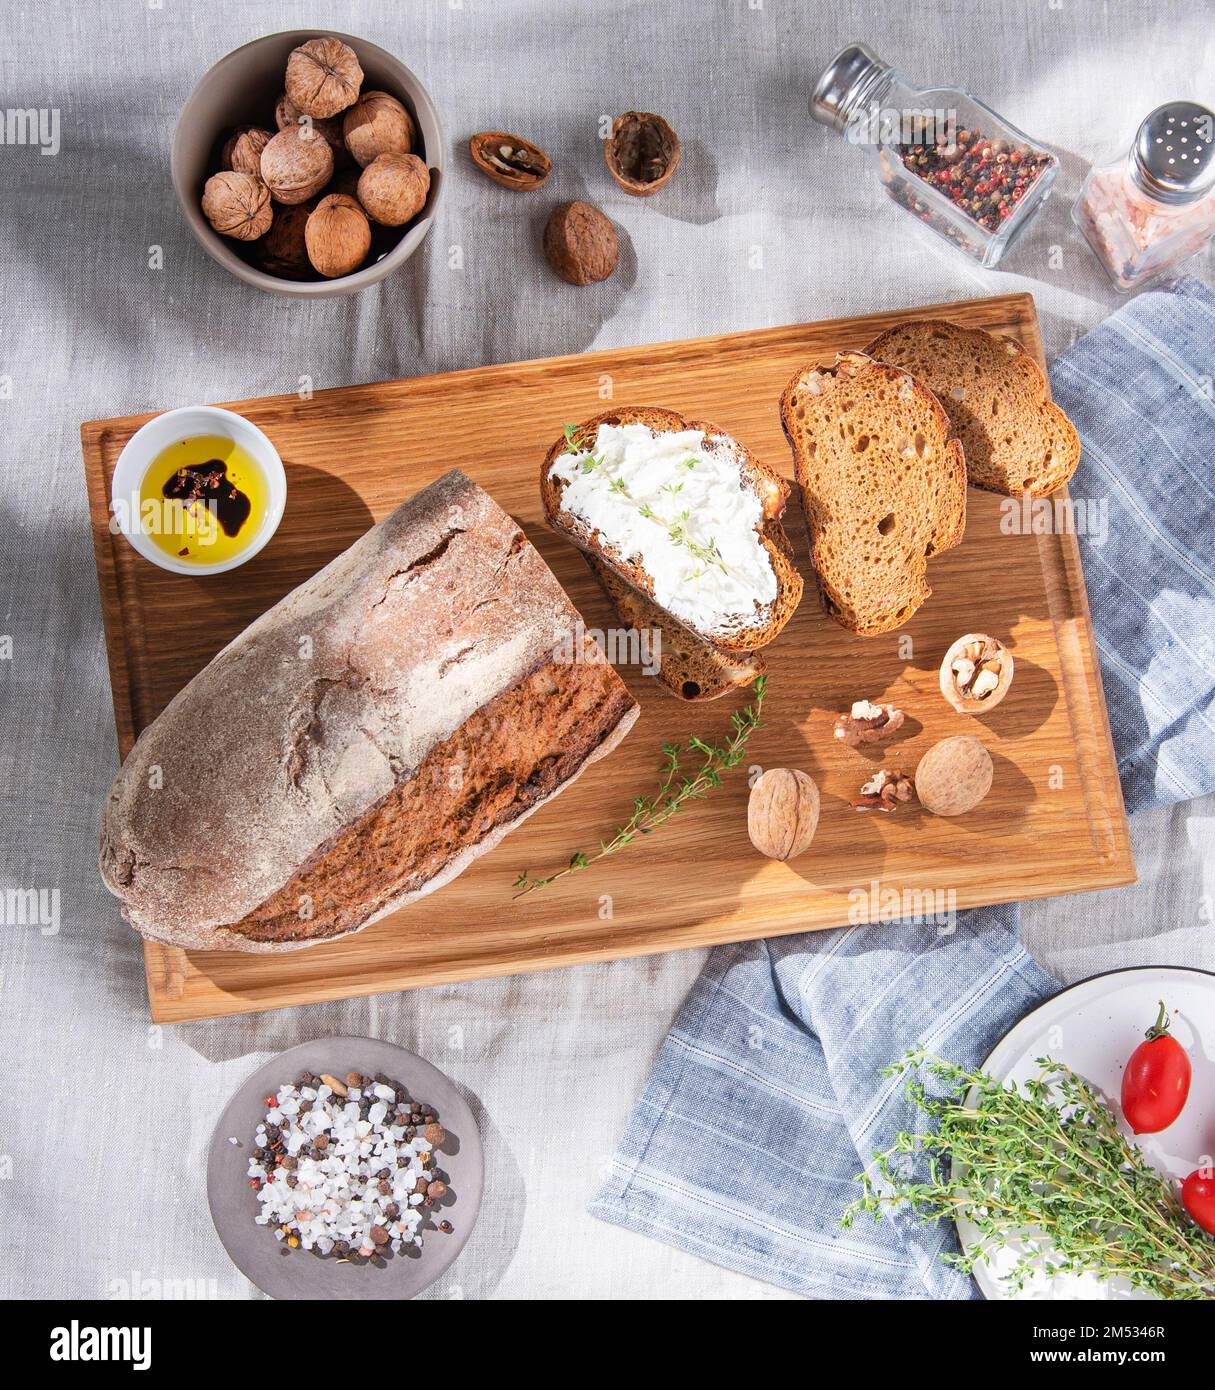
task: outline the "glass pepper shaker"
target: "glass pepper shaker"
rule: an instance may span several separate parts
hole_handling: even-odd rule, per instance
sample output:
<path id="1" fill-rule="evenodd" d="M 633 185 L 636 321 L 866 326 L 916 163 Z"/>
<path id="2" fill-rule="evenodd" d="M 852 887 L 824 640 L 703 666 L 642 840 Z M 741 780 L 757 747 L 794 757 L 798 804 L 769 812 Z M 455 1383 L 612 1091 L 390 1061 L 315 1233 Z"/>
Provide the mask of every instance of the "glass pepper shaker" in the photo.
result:
<path id="1" fill-rule="evenodd" d="M 1193 102 L 1171 102 L 1152 111 L 1140 126 L 1130 153 L 1115 163 L 1091 169 L 1072 211 L 1073 218 L 1119 290 L 1129 291 L 1197 252 L 1215 232 L 1215 112 Z"/>
<path id="2" fill-rule="evenodd" d="M 886 191 L 893 200 L 984 267 L 994 267 L 1047 198 L 1058 169 L 1057 157 L 968 92 L 953 88 L 918 89 L 861 42 L 846 46 L 821 74 L 810 101 L 810 115 L 844 135 L 849 142 L 873 150 Z"/>

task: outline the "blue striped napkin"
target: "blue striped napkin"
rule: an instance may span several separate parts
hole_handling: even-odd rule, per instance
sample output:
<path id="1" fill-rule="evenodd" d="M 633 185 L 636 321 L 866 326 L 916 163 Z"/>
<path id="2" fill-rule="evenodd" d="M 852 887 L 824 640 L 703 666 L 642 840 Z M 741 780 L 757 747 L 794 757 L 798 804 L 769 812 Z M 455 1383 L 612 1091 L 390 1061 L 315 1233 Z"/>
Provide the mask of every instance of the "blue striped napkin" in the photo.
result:
<path id="1" fill-rule="evenodd" d="M 899 1084 L 880 1071 L 916 1043 L 964 1065 L 978 1065 L 1011 1024 L 1059 987 L 1019 946 L 1015 905 L 962 913 L 952 931 L 931 924 L 845 929 L 715 949 L 665 1041 L 592 1212 L 744 1273 L 809 1295 L 862 1298 L 974 1298 L 974 1283 L 939 1260 L 957 1245 L 952 1226 L 922 1226 L 905 1216 L 839 1231 L 839 1214 L 858 1191 L 854 1176 L 866 1161 L 916 1121 Z M 1080 542 L 1125 800 L 1131 812 L 1201 796 L 1215 789 L 1215 570 L 1209 539 L 1215 535 L 1215 408 L 1210 380 L 1215 358 L 1215 294 L 1193 277 L 1132 300 L 1055 362 L 1052 392 L 1079 429 L 1084 451 L 1070 494 L 1098 524 Z"/>

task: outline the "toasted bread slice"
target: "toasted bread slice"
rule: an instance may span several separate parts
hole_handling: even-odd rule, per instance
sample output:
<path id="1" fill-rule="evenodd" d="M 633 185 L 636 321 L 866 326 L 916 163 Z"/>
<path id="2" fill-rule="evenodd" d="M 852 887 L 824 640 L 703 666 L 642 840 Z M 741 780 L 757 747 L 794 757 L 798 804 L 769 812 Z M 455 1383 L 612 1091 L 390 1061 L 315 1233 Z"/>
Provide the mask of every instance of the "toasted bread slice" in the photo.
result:
<path id="1" fill-rule="evenodd" d="M 661 645 L 658 655 L 660 669 L 652 677 L 679 699 L 686 701 L 708 701 L 717 699 L 735 689 L 749 685 L 766 672 L 766 664 L 757 653 L 725 653 L 694 636 L 680 624 L 672 622 L 667 614 L 642 593 L 626 583 L 597 556 L 584 552 L 584 560 L 604 591 L 623 624 L 638 631 L 656 631 Z"/>
<path id="2" fill-rule="evenodd" d="M 714 426 L 659 407 L 628 407 L 598 415 L 568 430 L 550 449 L 541 470 L 540 489 L 547 523 L 657 605 L 669 619 L 724 653 L 749 653 L 773 640 L 794 612 L 804 588 L 780 521 L 789 495 L 789 485 L 738 442 Z M 634 440 L 691 432 L 701 438 L 680 441 L 669 457 L 639 470 L 628 463 L 595 463 L 601 427 L 643 427 Z M 672 461 L 676 452 L 692 462 L 686 474 Z M 648 570 L 642 551 L 647 549 L 658 574 Z M 711 473 L 709 495 L 700 493 Z M 737 468 L 737 493 L 730 476 Z M 612 436 L 623 449 L 623 435 Z M 703 473 L 695 472 L 699 455 Z M 592 506 L 597 520 L 587 520 Z"/>
<path id="3" fill-rule="evenodd" d="M 950 438 L 948 418 L 933 393 L 910 374 L 857 353 L 839 354 L 833 367 L 806 368 L 795 377 L 782 396 L 781 417 L 791 447 L 811 539 L 812 554 L 824 607 L 841 625 L 863 636 L 891 631 L 907 621 L 931 593 L 925 572 L 928 558 L 961 542 L 965 520 L 966 475 L 961 444 Z"/>
<path id="4" fill-rule="evenodd" d="M 1004 495 L 1045 495 L 1064 485 L 1076 470 L 1081 452 L 1077 432 L 1062 410 L 1047 399 L 1047 380 L 1036 362 L 1015 340 L 939 320 L 905 322 L 879 336 L 864 350 L 871 356 L 913 373 L 937 395 L 964 450 L 969 482 Z"/>

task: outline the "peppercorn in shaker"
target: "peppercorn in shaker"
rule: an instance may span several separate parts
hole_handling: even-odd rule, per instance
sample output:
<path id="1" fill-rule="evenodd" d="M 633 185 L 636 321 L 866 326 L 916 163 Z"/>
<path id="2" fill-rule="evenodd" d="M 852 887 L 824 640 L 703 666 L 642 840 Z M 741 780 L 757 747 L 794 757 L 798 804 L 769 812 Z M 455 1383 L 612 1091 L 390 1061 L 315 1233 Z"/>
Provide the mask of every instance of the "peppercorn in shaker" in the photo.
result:
<path id="1" fill-rule="evenodd" d="M 1123 291 L 1133 289 L 1200 250 L 1215 231 L 1215 113 L 1193 102 L 1171 102 L 1156 109 L 1142 122 L 1130 153 L 1115 163 L 1091 169 L 1071 214 L 1114 283 Z"/>
<path id="2" fill-rule="evenodd" d="M 849 142 L 874 150 L 886 192 L 901 206 L 983 266 L 993 268 L 1047 197 L 1059 166 L 1056 157 L 966 91 L 951 88 L 919 89 L 862 43 L 846 46 L 822 73 L 809 104 L 813 118 L 841 132 Z"/>

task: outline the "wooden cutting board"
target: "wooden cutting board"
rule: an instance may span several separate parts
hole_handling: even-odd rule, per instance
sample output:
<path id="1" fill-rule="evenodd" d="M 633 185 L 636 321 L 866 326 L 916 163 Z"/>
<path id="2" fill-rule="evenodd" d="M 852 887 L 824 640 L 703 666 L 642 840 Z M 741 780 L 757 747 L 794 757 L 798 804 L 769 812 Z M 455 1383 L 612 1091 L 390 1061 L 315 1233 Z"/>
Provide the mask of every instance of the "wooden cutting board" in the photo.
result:
<path id="1" fill-rule="evenodd" d="M 722 735 L 740 698 L 695 705 L 681 704 L 635 669 L 622 671 L 644 712 L 624 744 L 450 885 L 349 939 L 288 954 L 250 955 L 144 947 L 152 1017 L 163 1022 L 239 1013 L 432 984 L 891 918 L 898 911 L 956 908 L 1109 887 L 1134 881 L 1134 870 L 1074 534 L 1005 534 L 999 497 L 971 489 L 965 543 L 929 565 L 935 594 L 902 631 L 875 639 L 852 636 L 823 615 L 809 574 L 805 527 L 792 504 L 786 522 L 808 585 L 799 612 L 765 654 L 771 674 L 763 729 L 753 737 L 745 762 L 711 796 L 607 862 L 516 901 L 511 886 L 521 869 L 549 873 L 611 832 L 654 783 L 663 741 Z M 467 472 L 518 518 L 592 627 L 612 626 L 611 612 L 577 552 L 542 526 L 537 484 L 540 462 L 563 425 L 625 402 L 660 405 L 719 424 L 786 475 L 791 463 L 778 418 L 778 395 L 808 361 L 825 363 L 907 317 L 940 316 L 1014 336 L 1043 361 L 1033 299 L 1023 294 L 324 391 L 305 401 L 294 395 L 233 403 L 279 447 L 288 478 L 288 503 L 280 531 L 261 555 L 229 575 L 198 579 L 167 574 L 139 557 L 108 525 L 109 482 L 121 447 L 149 415 L 85 423 L 82 439 L 119 744 L 124 757 L 139 732 L 222 645 L 414 491 L 454 466 Z M 994 756 L 996 782 L 986 802 L 968 818 L 944 821 L 909 805 L 890 816 L 855 812 L 848 801 L 881 762 L 910 771 L 933 741 L 960 731 L 977 734 Z M 791 865 L 761 859 L 745 834 L 749 775 L 774 765 L 803 768 L 820 783 L 823 811 L 815 843 Z M 970 630 L 986 630 L 1008 642 L 1017 658 L 1014 690 L 983 720 L 951 712 L 937 689 L 938 666 L 950 642 Z M 836 714 L 861 697 L 893 702 L 909 715 L 905 738 L 885 750 L 847 750 L 830 737 Z"/>

